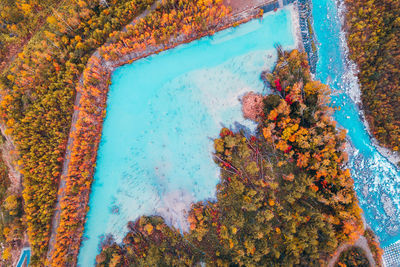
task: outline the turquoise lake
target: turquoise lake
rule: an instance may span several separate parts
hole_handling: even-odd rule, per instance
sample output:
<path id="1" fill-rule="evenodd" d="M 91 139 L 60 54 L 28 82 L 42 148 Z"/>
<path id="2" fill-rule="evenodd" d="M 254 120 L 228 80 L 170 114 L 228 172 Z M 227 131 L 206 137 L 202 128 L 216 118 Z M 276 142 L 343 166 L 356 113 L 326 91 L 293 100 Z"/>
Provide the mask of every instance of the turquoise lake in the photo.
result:
<path id="1" fill-rule="evenodd" d="M 264 92 L 264 86 L 260 78 L 261 71 L 272 68 L 276 59 L 274 45 L 280 43 L 286 50 L 296 47 L 291 20 L 293 13 L 291 6 L 277 12 L 265 14 L 262 20 L 254 20 L 238 27 L 225 30 L 216 34 L 118 68 L 113 74 L 108 100 L 107 115 L 104 125 L 90 201 L 83 241 L 78 259 L 78 266 L 94 266 L 101 238 L 110 233 L 120 242 L 127 230 L 126 223 L 142 215 L 159 214 L 166 218 L 167 222 L 183 230 L 187 229 L 185 214 L 191 202 L 213 198 L 219 174 L 217 166 L 213 162 L 211 154 L 213 150 L 211 138 L 215 138 L 222 126 L 254 129 L 254 124 L 243 119 L 239 98 L 247 91 Z M 349 131 L 349 140 L 351 144 L 349 166 L 351 168 L 356 190 L 367 222 L 379 236 L 384 247 L 400 239 L 400 174 L 398 169 L 387 161 L 374 147 L 360 117 L 356 102 L 357 83 L 343 47 L 341 27 L 335 0 L 314 0 L 314 26 L 318 41 L 319 60 L 316 77 L 333 88 L 332 105 L 342 107 L 334 114 L 338 123 Z"/>
<path id="2" fill-rule="evenodd" d="M 189 228 L 184 214 L 190 207 L 191 202 L 208 199 L 215 197 L 215 187 L 219 180 L 219 171 L 212 158 L 213 146 L 211 139 L 217 137 L 223 125 L 237 129 L 245 127 L 251 130 L 256 126 L 250 121 L 246 121 L 242 116 L 239 98 L 248 91 L 262 92 L 264 87 L 260 77 L 261 72 L 267 69 L 271 70 L 276 60 L 275 44 L 279 43 L 286 49 L 294 49 L 296 44 L 291 23 L 293 8 L 287 7 L 279 12 L 266 14 L 262 20 L 257 19 L 240 26 L 222 31 L 211 37 L 204 38 L 118 68 L 113 74 L 107 104 L 107 114 L 104 124 L 96 168 L 83 240 L 78 259 L 78 265 L 85 267 L 94 265 L 101 238 L 107 234 L 112 233 L 118 242 L 127 232 L 126 224 L 142 215 L 159 214 L 166 218 L 167 222 L 183 230 Z"/>

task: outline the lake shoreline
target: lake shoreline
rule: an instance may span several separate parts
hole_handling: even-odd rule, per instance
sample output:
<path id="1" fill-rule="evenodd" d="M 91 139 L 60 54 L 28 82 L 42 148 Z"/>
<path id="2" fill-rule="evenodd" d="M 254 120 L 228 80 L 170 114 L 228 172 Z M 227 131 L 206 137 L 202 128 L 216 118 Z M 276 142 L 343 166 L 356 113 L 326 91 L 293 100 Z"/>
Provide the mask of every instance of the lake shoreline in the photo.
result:
<path id="1" fill-rule="evenodd" d="M 258 7 L 250 10 L 232 15 L 219 24 L 214 26 L 215 28 L 201 33 L 187 36 L 181 35 L 172 39 L 168 43 L 155 46 L 147 46 L 144 50 L 131 53 L 115 61 L 107 61 L 101 54 L 101 48 L 94 53 L 82 75 L 82 82 L 78 84 L 77 94 L 79 98 L 73 115 L 76 119 L 75 124 L 71 125 L 71 132 L 69 140 L 70 145 L 66 152 L 70 163 L 62 172 L 67 174 L 62 177 L 60 183 L 64 184 L 65 188 L 78 187 L 77 193 L 69 192 L 65 193 L 65 189 L 61 187 L 60 213 L 59 218 L 54 218 L 57 223 L 57 231 L 53 228 L 55 243 L 55 251 L 49 251 L 48 260 L 52 263 L 51 257 L 61 258 L 72 257 L 75 266 L 82 240 L 90 196 L 97 155 L 97 151 L 101 138 L 103 121 L 105 117 L 107 97 L 112 72 L 118 67 L 149 56 L 204 37 L 212 35 L 216 32 L 245 23 L 262 15 Z M 60 229 L 61 225 L 68 223 L 71 219 L 76 231 L 71 235 L 67 229 Z M 75 205 L 79 207 L 72 212 L 67 212 L 67 208 Z M 87 170 L 84 174 L 79 170 L 83 168 Z M 93 80 L 96 76 L 99 80 Z"/>
<path id="2" fill-rule="evenodd" d="M 260 5 L 258 5 L 231 15 L 224 22 L 219 25 L 216 25 L 216 29 L 198 34 L 193 34 L 188 36 L 180 35 L 171 39 L 167 44 L 155 45 L 157 46 L 152 45 L 141 51 L 136 51 L 127 54 L 117 60 L 104 60 L 103 64 L 111 73 L 117 68 L 124 65 L 129 64 L 139 59 L 145 58 L 174 48 L 178 46 L 183 45 L 207 36 L 211 36 L 218 32 L 241 25 L 254 19 L 261 19 L 264 13 L 260 13 Z M 291 3 L 283 7 L 282 9 L 291 8 L 292 18 L 292 30 L 296 40 L 295 48 L 304 51 L 303 39 L 301 33 L 299 19 L 298 8 L 296 4 Z M 265 15 L 272 15 L 274 11 L 265 13 Z M 102 53 L 100 52 L 99 56 L 103 59 Z"/>

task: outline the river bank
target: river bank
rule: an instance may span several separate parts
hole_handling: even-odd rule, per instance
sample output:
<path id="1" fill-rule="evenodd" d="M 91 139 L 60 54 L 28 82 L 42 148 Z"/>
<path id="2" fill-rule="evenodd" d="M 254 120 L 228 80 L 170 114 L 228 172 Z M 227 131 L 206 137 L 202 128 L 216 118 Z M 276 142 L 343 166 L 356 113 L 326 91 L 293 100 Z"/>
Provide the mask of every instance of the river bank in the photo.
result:
<path id="1" fill-rule="evenodd" d="M 355 85 L 350 87 L 349 94 L 354 102 L 358 107 L 359 111 L 360 118 L 364 125 L 365 129 L 370 137 L 372 143 L 377 150 L 388 160 L 396 167 L 400 166 L 400 153 L 392 150 L 381 145 L 371 132 L 369 120 L 367 118 L 365 114 L 365 109 L 362 102 L 361 97 L 361 92 L 360 85 L 358 80 L 358 76 L 359 70 L 357 65 L 354 61 L 350 60 L 349 49 L 347 43 L 347 32 L 345 26 L 345 16 L 347 11 L 345 4 L 343 0 L 337 0 L 336 3 L 338 7 L 338 16 L 340 20 L 342 26 L 342 30 L 340 36 L 341 45 L 347 58 L 346 63 L 347 72 L 345 78 L 347 83 Z"/>
<path id="2" fill-rule="evenodd" d="M 314 0 L 314 27 L 319 43 L 318 47 L 320 58 L 317 69 L 317 78 L 330 85 L 333 91 L 331 95 L 332 105 L 339 107 L 335 112 L 334 116 L 337 122 L 348 131 L 349 143 L 354 147 L 349 149 L 349 158 L 348 167 L 351 171 L 354 182 L 354 186 L 367 223 L 379 238 L 382 247 L 387 247 L 400 239 L 400 217 L 399 199 L 400 189 L 399 184 L 400 174 L 398 168 L 389 157 L 385 157 L 372 138 L 365 120 L 360 102 L 360 94 L 356 66 L 348 58 L 348 53 L 345 30 L 343 26 L 343 14 L 345 10 L 337 3 L 343 3 L 333 0 Z"/>

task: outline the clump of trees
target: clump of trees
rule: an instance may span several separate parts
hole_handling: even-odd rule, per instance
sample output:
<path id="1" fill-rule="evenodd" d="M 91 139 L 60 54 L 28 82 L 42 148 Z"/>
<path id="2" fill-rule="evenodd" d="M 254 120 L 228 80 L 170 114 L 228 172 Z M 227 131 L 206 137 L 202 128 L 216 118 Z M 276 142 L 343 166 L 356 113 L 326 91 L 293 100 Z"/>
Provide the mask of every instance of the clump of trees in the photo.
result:
<path id="1" fill-rule="evenodd" d="M 180 1 L 174 0 L 165 0 L 154 12 L 137 22 L 136 25 L 128 25 L 125 32 L 120 32 L 113 34 L 111 43 L 102 47 L 101 52 L 102 56 L 107 60 L 117 60 L 126 55 L 133 53 L 136 55 L 145 50 L 151 45 L 164 44 L 168 46 L 163 48 L 171 47 L 171 42 L 176 45 L 191 38 L 196 39 L 205 34 L 212 34 L 216 29 L 221 27 L 220 23 L 223 21 L 230 12 L 228 8 L 224 6 L 222 0 L 209 0 L 205 1 L 197 0 Z M 174 38 L 177 40 L 170 40 Z"/>
<path id="2" fill-rule="evenodd" d="M 201 257 L 201 252 L 187 241 L 177 229 L 167 226 L 162 217 L 145 217 L 140 218 L 134 223 L 129 223 L 128 227 L 130 231 L 123 240 L 124 248 L 119 247 L 114 241 L 103 245 L 107 248 L 95 258 L 99 266 L 190 266 L 195 266 L 199 261 Z"/>
<path id="3" fill-rule="evenodd" d="M 221 168 L 221 179 L 217 187 L 217 201 L 200 202 L 193 204 L 189 215 L 190 231 L 182 236 L 173 236 L 175 241 L 166 241 L 174 244 L 184 242 L 186 248 L 184 257 L 177 255 L 184 252 L 171 249 L 165 254 L 160 250 L 155 251 L 147 248 L 155 246 L 161 241 L 149 238 L 136 228 L 129 227 L 129 233 L 122 244 L 111 243 L 105 245 L 97 260 L 99 266 L 127 266 L 126 258 L 138 265 L 149 262 L 159 265 L 166 259 L 170 262 L 174 259 L 190 259 L 194 261 L 179 262 L 174 266 L 197 266 L 202 262 L 209 266 L 312 266 L 325 264 L 341 243 L 346 242 L 353 243 L 363 232 L 363 225 L 360 214 L 361 210 L 358 204 L 349 170 L 344 168 L 347 156 L 344 150 L 346 133 L 343 129 L 338 131 L 332 117 L 332 109 L 327 106 L 329 87 L 311 79 L 306 55 L 295 50 L 289 53 L 279 50 L 279 60 L 273 73 L 262 73 L 263 78 L 273 88 L 274 93 L 264 98 L 263 112 L 258 120 L 258 135 L 248 137 L 242 132 L 233 132 L 226 128 L 221 130 L 220 137 L 214 140 L 215 154 L 215 161 Z M 134 225 L 152 217 L 141 217 Z"/>
<path id="4" fill-rule="evenodd" d="M 368 267 L 370 266 L 369 261 L 366 256 L 362 249 L 358 247 L 353 247 L 349 249 L 341 253 L 341 254 L 338 261 L 335 266 L 338 267 Z"/>
<path id="5" fill-rule="evenodd" d="M 0 3 L 0 71 L 4 65 L 5 61 L 10 59 L 25 43 L 38 29 L 45 20 L 46 17 L 51 13 L 54 8 L 57 9 L 60 1 L 48 0 L 2 0 Z"/>
<path id="6" fill-rule="evenodd" d="M 155 1 L 153 0 L 111 0 L 105 1 L 89 0 L 57 2 L 58 6 L 49 13 L 40 29 L 7 69 L 0 76 L 0 88 L 3 97 L 0 106 L 0 114 L 2 121 L 7 127 L 6 134 L 11 135 L 17 147 L 20 157 L 19 164 L 23 178 L 23 194 L 28 234 L 33 253 L 31 261 L 32 266 L 45 264 L 44 256 L 47 250 L 50 234 L 50 226 L 57 194 L 58 184 L 71 122 L 76 87 L 82 72 L 89 58 L 94 50 L 104 44 L 107 38 L 115 31 L 119 31 L 125 25 Z M 32 8 L 30 16 L 35 16 L 35 8 Z M 40 1 L 44 5 L 49 1 Z M 34 1 L 25 1 L 30 3 Z"/>
<path id="7" fill-rule="evenodd" d="M 347 12 L 346 24 L 348 33 L 347 40 L 350 51 L 351 58 L 357 63 L 359 70 L 358 77 L 361 85 L 362 99 L 368 121 L 375 137 L 385 146 L 393 149 L 397 151 L 400 149 L 400 114 L 398 111 L 400 108 L 400 77 L 399 73 L 400 67 L 400 1 L 396 0 L 387 0 L 383 1 L 373 0 L 346 0 Z"/>
<path id="8" fill-rule="evenodd" d="M 367 240 L 369 248 L 370 248 L 372 255 L 373 253 L 374 260 L 377 266 L 383 266 L 383 261 L 382 263 L 383 255 L 383 251 L 380 247 L 378 239 L 374 232 L 370 229 L 367 229 L 364 234 Z"/>

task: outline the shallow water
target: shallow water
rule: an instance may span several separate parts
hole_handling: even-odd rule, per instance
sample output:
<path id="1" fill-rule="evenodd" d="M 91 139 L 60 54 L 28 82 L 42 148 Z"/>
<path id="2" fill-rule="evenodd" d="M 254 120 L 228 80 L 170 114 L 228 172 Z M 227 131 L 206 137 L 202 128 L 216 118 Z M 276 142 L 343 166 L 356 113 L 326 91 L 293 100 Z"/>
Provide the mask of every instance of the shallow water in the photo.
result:
<path id="1" fill-rule="evenodd" d="M 277 56 L 273 47 L 278 42 L 286 49 L 294 49 L 295 43 L 291 20 L 293 9 L 288 7 L 275 13 L 266 14 L 262 20 L 254 20 L 241 26 L 223 31 L 214 35 L 147 58 L 119 68 L 113 74 L 108 100 L 107 113 L 98 154 L 97 165 L 89 203 L 90 209 L 85 227 L 84 237 L 77 263 L 82 267 L 93 266 L 102 235 L 112 233 L 119 242 L 127 232 L 126 223 L 142 215 L 159 214 L 165 217 L 169 223 L 184 230 L 188 227 L 184 214 L 191 202 L 215 197 L 215 187 L 219 180 L 217 165 L 213 163 L 212 156 L 213 147 L 211 139 L 217 137 L 222 123 L 230 127 L 246 127 L 253 130 L 255 126 L 252 122 L 243 120 L 239 98 L 247 91 L 261 92 L 264 88 L 260 78 L 261 71 L 272 68 Z"/>
<path id="2" fill-rule="evenodd" d="M 373 145 L 367 131 L 360 118 L 359 110 L 356 103 L 359 99 L 357 81 L 352 63 L 348 61 L 345 42 L 341 27 L 338 8 L 334 0 L 313 0 L 314 27 L 319 43 L 319 60 L 317 68 L 317 78 L 330 85 L 333 90 L 332 101 L 332 106 L 340 106 L 341 110 L 335 112 L 335 118 L 341 126 L 347 129 L 349 138 L 353 147 L 350 152 L 350 159 L 349 164 L 355 184 L 356 191 L 367 222 L 379 237 L 383 248 L 400 239 L 400 174 L 399 169 L 382 156 Z"/>
<path id="3" fill-rule="evenodd" d="M 29 266 L 31 254 L 31 249 L 29 248 L 24 247 L 21 251 L 19 260 L 18 261 L 16 265 L 16 267 Z"/>

